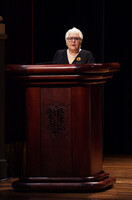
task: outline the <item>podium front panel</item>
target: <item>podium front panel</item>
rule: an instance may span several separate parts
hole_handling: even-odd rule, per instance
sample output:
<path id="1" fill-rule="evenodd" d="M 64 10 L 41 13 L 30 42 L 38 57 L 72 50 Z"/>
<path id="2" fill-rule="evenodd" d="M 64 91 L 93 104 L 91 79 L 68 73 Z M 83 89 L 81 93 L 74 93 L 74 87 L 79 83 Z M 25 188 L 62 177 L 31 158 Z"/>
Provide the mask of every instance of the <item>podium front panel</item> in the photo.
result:
<path id="1" fill-rule="evenodd" d="M 26 116 L 26 150 L 27 154 L 26 173 L 26 177 L 23 177 L 13 183 L 13 188 L 18 191 L 42 191 L 49 192 L 53 191 L 58 192 L 71 191 L 69 192 L 77 191 L 84 192 L 95 191 L 107 188 L 115 183 L 116 179 L 113 177 L 109 177 L 109 173 L 103 172 L 102 151 L 102 84 L 112 77 L 114 72 L 119 71 L 120 66 L 119 63 L 91 63 L 93 64 L 75 65 L 11 65 L 7 66 L 7 72 L 25 88 Z"/>
<path id="2" fill-rule="evenodd" d="M 102 168 L 102 139 L 101 135 L 102 131 L 101 116 L 101 85 L 90 85 L 83 87 L 40 87 L 32 87 L 26 88 L 27 116 L 27 176 L 58 176 L 62 177 L 69 176 L 80 176 L 80 177 L 93 175 L 100 172 Z"/>

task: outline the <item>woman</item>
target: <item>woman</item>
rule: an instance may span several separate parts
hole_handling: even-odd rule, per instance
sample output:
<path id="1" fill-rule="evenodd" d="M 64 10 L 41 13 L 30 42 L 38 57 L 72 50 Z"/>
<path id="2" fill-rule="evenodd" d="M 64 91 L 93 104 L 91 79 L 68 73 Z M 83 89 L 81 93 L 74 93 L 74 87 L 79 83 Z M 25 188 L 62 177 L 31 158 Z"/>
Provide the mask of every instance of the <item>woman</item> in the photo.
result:
<path id="1" fill-rule="evenodd" d="M 58 50 L 54 56 L 53 61 L 54 64 L 80 64 L 93 63 L 94 61 L 94 59 L 92 53 L 90 51 L 84 50 L 81 49 L 82 39 L 83 41 L 83 36 L 82 32 L 78 29 L 74 27 L 75 28 L 71 28 L 73 29 L 68 30 L 65 36 L 66 44 L 68 48 L 69 49 Z"/>

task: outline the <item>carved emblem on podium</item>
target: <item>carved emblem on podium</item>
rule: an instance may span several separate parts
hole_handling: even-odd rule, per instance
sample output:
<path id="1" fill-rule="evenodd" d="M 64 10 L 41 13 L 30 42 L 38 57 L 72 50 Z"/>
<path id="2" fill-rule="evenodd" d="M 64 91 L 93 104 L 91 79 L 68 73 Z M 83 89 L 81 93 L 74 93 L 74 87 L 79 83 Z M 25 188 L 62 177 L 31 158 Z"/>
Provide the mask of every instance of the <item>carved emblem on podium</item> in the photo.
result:
<path id="1" fill-rule="evenodd" d="M 47 111 L 46 115 L 47 113 L 48 119 L 48 130 L 57 135 L 61 134 L 66 128 L 66 108 L 63 106 L 55 103 L 55 104 L 48 107 Z"/>

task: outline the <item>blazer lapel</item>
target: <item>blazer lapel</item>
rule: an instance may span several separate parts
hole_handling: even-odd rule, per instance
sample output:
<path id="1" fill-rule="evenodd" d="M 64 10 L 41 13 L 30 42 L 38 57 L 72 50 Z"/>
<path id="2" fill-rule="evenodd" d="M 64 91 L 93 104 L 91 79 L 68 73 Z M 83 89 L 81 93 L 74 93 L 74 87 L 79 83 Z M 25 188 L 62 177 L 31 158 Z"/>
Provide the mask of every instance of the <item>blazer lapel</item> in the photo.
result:
<path id="1" fill-rule="evenodd" d="M 72 64 L 78 64 L 83 62 L 83 57 L 82 50 L 81 50 L 75 59 Z"/>
<path id="2" fill-rule="evenodd" d="M 63 63 L 68 64 L 69 64 L 69 62 L 67 56 L 67 50 L 65 49 L 62 55 L 62 59 Z"/>

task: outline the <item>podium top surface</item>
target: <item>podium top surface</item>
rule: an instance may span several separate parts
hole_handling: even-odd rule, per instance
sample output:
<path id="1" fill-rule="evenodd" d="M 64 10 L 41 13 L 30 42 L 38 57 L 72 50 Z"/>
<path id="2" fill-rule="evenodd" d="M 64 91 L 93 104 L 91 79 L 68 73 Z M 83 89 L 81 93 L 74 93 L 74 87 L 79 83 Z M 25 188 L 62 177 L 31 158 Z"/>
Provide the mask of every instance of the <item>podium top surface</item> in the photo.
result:
<path id="1" fill-rule="evenodd" d="M 17 79 L 18 79 L 24 83 L 24 81 L 25 81 L 27 85 L 27 82 L 31 84 L 39 84 L 37 83 L 44 84 L 54 84 L 66 84 L 70 83 L 75 84 L 94 84 L 103 83 L 107 81 L 107 79 L 111 78 L 113 77 L 113 73 L 120 70 L 120 64 L 118 63 L 92 63 L 90 64 L 60 64 L 56 65 L 52 64 L 40 65 L 23 65 L 17 64 L 19 65 L 13 65 L 11 64 L 6 66 L 6 71 L 10 74 Z"/>
<path id="2" fill-rule="evenodd" d="M 37 65 L 19 65 L 21 64 L 15 65 L 11 64 L 7 65 L 6 70 L 15 73 L 32 73 L 30 74 L 35 73 L 35 74 L 42 73 L 47 74 L 45 73 L 51 74 L 55 74 L 53 73 L 60 74 L 69 74 L 78 73 L 76 74 L 86 73 L 97 72 L 95 73 L 104 72 L 115 71 L 119 71 L 120 67 L 120 64 L 118 63 L 92 63 L 90 64 L 75 64 L 77 65 L 71 64 L 55 64 Z"/>

